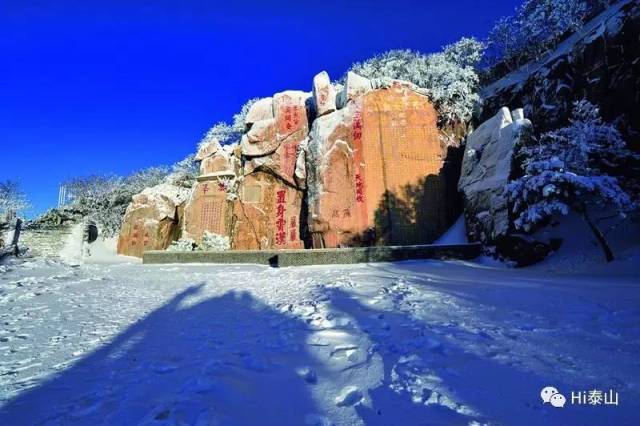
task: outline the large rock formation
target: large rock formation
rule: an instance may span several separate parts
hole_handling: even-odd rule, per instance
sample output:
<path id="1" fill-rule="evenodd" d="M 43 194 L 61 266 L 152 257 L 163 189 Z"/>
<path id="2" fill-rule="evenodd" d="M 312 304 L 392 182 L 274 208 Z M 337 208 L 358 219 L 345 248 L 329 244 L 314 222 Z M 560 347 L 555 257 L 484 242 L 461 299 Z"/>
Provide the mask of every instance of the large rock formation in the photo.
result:
<path id="1" fill-rule="evenodd" d="M 495 116 L 481 125 L 467 137 L 461 175 L 458 186 L 463 194 L 466 226 L 469 240 L 494 243 L 501 237 L 508 235 L 510 228 L 509 204 L 504 189 L 511 177 L 514 149 L 519 139 L 531 135 L 531 122 L 524 118 L 522 109 L 515 110 L 512 114 L 507 107 L 500 109 Z"/>
<path id="2" fill-rule="evenodd" d="M 314 247 L 329 247 L 378 244 L 414 244 L 431 242 L 445 230 L 449 222 L 444 209 L 446 186 L 441 173 L 447 152 L 440 140 L 436 112 L 427 97 L 417 92 L 411 85 L 396 80 L 386 87 L 375 89 L 370 81 L 350 72 L 339 98 L 342 109 L 317 118 L 313 124 L 307 151 L 307 159 L 309 202 L 309 228 L 312 234 Z"/>
<path id="3" fill-rule="evenodd" d="M 127 207 L 119 237 L 117 249 L 118 254 L 141 257 L 144 251 L 151 250 L 164 250 L 176 239 L 180 236 L 181 225 L 180 221 L 182 208 L 190 193 L 189 189 L 179 187 L 167 184 L 162 184 L 144 190 L 140 193 L 133 196 L 132 203 Z"/>
<path id="4" fill-rule="evenodd" d="M 286 91 L 255 102 L 248 111 L 245 120 L 246 129 L 238 146 L 222 146 L 215 140 L 202 144 L 195 157 L 200 163 L 200 175 L 184 208 L 184 219 L 174 213 L 172 225 L 167 222 L 159 233 L 163 238 L 161 244 L 141 244 L 135 239 L 136 255 L 140 255 L 143 249 L 163 248 L 178 235 L 175 223 L 180 222 L 183 237 L 201 244 L 205 232 L 229 236 L 232 249 L 274 249 L 382 244 L 414 244 L 432 242 L 451 224 L 454 212 L 446 204 L 452 186 L 444 174 L 447 152 L 437 125 L 437 114 L 429 100 L 412 84 L 399 81 L 372 81 L 350 72 L 338 96 L 325 71 L 313 78 L 312 92 Z M 137 206 L 139 219 L 127 218 L 120 239 L 130 241 L 134 228 L 126 223 L 156 218 L 155 211 Z M 140 200 L 134 200 L 133 206 L 140 204 Z"/>

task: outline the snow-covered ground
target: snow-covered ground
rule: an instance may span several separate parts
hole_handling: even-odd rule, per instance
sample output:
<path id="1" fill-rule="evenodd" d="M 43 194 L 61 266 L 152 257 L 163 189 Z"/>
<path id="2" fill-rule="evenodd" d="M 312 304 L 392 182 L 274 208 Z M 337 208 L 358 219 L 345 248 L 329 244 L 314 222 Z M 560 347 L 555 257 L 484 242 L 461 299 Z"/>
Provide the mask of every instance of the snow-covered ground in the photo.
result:
<path id="1" fill-rule="evenodd" d="M 600 274 L 563 275 L 540 269 L 521 270 L 491 267 L 469 262 L 414 261 L 390 264 L 281 268 L 240 265 L 142 265 L 138 263 L 106 263 L 72 266 L 53 260 L 27 259 L 0 266 L 0 425 L 62 424 L 111 425 L 145 424 L 246 425 L 360 424 L 389 425 L 478 424 L 637 424 L 640 417 L 640 291 L 638 275 L 624 268 L 610 267 Z M 571 405 L 571 392 L 597 390 L 618 392 L 620 405 Z M 554 386 L 569 399 L 564 409 L 541 404 L 540 391 L 544 386 Z"/>

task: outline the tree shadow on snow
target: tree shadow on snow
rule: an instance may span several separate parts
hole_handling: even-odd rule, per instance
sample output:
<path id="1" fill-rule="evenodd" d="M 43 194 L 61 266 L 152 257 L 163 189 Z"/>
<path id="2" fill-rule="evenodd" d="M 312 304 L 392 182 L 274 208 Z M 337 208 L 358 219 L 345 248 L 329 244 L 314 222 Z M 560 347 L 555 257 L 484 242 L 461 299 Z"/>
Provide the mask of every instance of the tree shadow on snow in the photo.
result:
<path id="1" fill-rule="evenodd" d="M 189 302 L 191 297 L 197 296 L 204 284 L 189 288 L 178 294 L 166 304 L 129 327 L 111 342 L 91 353 L 43 384 L 19 395 L 0 410 L 0 425 L 41 424 L 194 424 L 202 425 L 289 424 L 305 424 L 305 415 L 318 412 L 311 398 L 310 384 L 297 375 L 295 369 L 312 362 L 304 350 L 305 324 L 291 317 L 275 311 L 245 293 L 229 292 L 219 297 Z"/>

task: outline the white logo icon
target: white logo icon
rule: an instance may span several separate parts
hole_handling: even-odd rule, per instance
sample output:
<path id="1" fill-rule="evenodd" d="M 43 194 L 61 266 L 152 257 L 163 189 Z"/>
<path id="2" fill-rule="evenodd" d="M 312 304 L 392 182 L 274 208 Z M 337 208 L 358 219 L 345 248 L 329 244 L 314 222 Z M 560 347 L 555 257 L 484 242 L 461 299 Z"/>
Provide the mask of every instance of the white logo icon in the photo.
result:
<path id="1" fill-rule="evenodd" d="M 559 392 L 556 387 L 548 386 L 543 388 L 540 395 L 544 403 L 550 403 L 554 407 L 559 408 L 563 408 L 566 403 L 566 398 L 561 394 Z"/>

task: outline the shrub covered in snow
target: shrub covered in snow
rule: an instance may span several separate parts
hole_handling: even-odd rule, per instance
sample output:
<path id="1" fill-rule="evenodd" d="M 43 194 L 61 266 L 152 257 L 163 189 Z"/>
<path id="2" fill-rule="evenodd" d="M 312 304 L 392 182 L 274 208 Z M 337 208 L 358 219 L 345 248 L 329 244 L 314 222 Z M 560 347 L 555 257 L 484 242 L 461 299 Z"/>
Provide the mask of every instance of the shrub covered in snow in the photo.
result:
<path id="1" fill-rule="evenodd" d="M 0 223 L 6 220 L 7 216 L 29 208 L 30 205 L 24 192 L 21 190 L 18 182 L 10 180 L 6 180 L 4 181 L 0 181 Z"/>
<path id="2" fill-rule="evenodd" d="M 169 251 L 187 252 L 194 251 L 196 247 L 196 244 L 194 240 L 189 238 L 182 238 L 172 242 L 170 246 L 166 249 Z"/>
<path id="3" fill-rule="evenodd" d="M 204 231 L 202 243 L 199 248 L 206 251 L 225 251 L 230 249 L 230 240 L 228 236 L 225 236 L 214 233 L 208 231 Z"/>
<path id="4" fill-rule="evenodd" d="M 488 48 L 484 61 L 486 66 L 491 67 L 501 63 L 510 71 L 530 60 L 539 58 L 541 54 L 553 47 L 560 41 L 565 34 L 576 31 L 585 21 L 589 17 L 599 12 L 611 2 L 605 0 L 526 0 L 521 6 L 517 8 L 514 15 L 500 18 L 491 30 L 487 40 Z"/>
<path id="5" fill-rule="evenodd" d="M 629 194 L 622 189 L 618 181 L 613 175 L 615 170 L 624 160 L 634 156 L 625 146 L 623 139 L 615 127 L 602 121 L 597 107 L 587 101 L 575 102 L 572 119 L 569 126 L 543 134 L 537 145 L 521 147 L 519 154 L 523 159 L 525 175 L 507 185 L 506 191 L 513 204 L 513 210 L 516 215 L 515 226 L 526 231 L 531 231 L 554 215 L 559 214 L 566 215 L 571 210 L 579 212 L 593 231 L 609 259 L 614 258 L 603 236 L 589 215 L 589 209 L 593 207 L 615 208 L 620 214 L 624 214 L 634 206 Z"/>
<path id="6" fill-rule="evenodd" d="M 250 108 L 260 98 L 252 98 L 243 105 L 238 113 L 234 114 L 231 125 L 225 122 L 219 122 L 210 128 L 198 144 L 199 147 L 213 140 L 217 140 L 221 145 L 229 145 L 239 143 L 242 136 L 246 129 L 245 120 L 247 114 Z"/>
<path id="7" fill-rule="evenodd" d="M 408 81 L 424 89 L 426 95 L 430 97 L 445 122 L 465 122 L 471 117 L 472 109 L 478 98 L 478 78 L 475 68 L 482 57 L 484 45 L 473 38 L 463 38 L 459 42 L 445 47 L 443 52 L 428 55 L 408 50 L 392 50 L 381 54 L 363 62 L 353 64 L 350 70 L 365 77 L 381 79 L 390 78 Z"/>

